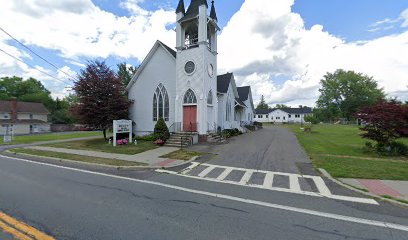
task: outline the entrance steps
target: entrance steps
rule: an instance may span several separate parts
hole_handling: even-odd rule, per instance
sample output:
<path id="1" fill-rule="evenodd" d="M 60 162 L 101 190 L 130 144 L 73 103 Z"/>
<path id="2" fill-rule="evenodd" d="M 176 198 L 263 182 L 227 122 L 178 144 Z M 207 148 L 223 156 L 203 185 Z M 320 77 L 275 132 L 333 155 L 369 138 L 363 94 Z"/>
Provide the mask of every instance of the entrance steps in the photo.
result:
<path id="1" fill-rule="evenodd" d="M 207 137 L 207 142 L 216 143 L 222 143 L 226 142 L 226 140 L 221 134 L 217 133 L 210 133 Z"/>
<path id="2" fill-rule="evenodd" d="M 177 132 L 179 133 L 175 133 L 171 134 L 170 138 L 167 140 L 165 145 L 167 146 L 184 148 L 189 146 L 193 144 L 193 136 L 199 134 L 195 132 Z"/>

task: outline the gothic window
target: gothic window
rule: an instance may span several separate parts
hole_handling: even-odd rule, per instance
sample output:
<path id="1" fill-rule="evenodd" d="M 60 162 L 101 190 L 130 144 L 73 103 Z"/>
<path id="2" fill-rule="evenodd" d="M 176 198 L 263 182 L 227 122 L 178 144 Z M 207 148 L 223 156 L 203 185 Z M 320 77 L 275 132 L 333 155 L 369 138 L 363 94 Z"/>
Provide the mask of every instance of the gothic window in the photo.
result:
<path id="1" fill-rule="evenodd" d="M 212 105 L 213 105 L 213 97 L 212 90 L 210 90 L 207 97 L 207 104 Z"/>
<path id="2" fill-rule="evenodd" d="M 197 102 L 196 96 L 195 96 L 194 92 L 190 89 L 188 89 L 184 96 L 184 104 L 196 104 Z"/>
<path id="3" fill-rule="evenodd" d="M 227 97 L 226 106 L 226 112 L 225 110 L 226 114 L 226 121 L 230 121 L 231 107 L 230 101 L 229 97 Z"/>
<path id="4" fill-rule="evenodd" d="M 160 85 L 156 88 L 153 99 L 153 121 L 157 121 L 159 118 L 163 118 L 165 121 L 169 121 L 169 100 L 167 92 L 165 88 L 162 84 L 158 84 Z"/>

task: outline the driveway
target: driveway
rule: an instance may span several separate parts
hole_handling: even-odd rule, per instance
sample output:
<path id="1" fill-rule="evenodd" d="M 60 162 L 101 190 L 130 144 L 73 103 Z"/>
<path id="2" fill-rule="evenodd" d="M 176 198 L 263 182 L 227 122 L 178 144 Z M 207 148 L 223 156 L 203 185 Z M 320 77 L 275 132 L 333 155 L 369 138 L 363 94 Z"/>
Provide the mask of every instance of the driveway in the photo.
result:
<path id="1" fill-rule="evenodd" d="M 317 175 L 312 166 L 311 161 L 303 149 L 298 142 L 296 137 L 291 131 L 284 127 L 276 126 L 267 126 L 260 130 L 231 138 L 229 144 L 215 145 L 206 144 L 193 146 L 188 150 L 218 154 L 211 160 L 211 164 L 223 165 L 227 166 L 263 170 L 290 173 L 313 175 Z"/>

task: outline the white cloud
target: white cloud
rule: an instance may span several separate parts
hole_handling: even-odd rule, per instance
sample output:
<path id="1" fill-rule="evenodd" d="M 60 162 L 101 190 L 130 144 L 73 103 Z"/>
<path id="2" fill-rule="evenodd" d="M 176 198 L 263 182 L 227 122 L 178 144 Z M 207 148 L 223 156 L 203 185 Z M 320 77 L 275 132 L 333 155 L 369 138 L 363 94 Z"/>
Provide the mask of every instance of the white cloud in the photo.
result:
<path id="1" fill-rule="evenodd" d="M 408 80 L 408 32 L 388 36 L 364 42 L 347 42 L 325 31 L 321 25 L 316 25 L 307 30 L 300 15 L 291 11 L 294 0 L 271 1 L 267 0 L 247 0 L 232 18 L 219 36 L 219 66 L 221 72 L 232 71 L 236 73 L 238 84 L 250 84 L 253 88 L 254 97 L 258 99 L 263 95 L 269 103 L 290 103 L 294 105 L 303 104 L 313 104 L 318 95 L 319 82 L 326 72 L 332 72 L 340 68 L 364 73 L 374 77 L 388 93 L 394 93 L 407 88 Z M 290 77 L 282 84 L 276 80 L 282 75 Z M 378 23 L 392 22 L 391 18 Z"/>
<path id="2" fill-rule="evenodd" d="M 408 8 L 402 12 L 400 16 L 400 17 L 403 21 L 402 25 L 400 26 L 404 27 L 408 27 Z"/>
<path id="3" fill-rule="evenodd" d="M 140 0 L 127 0 L 120 4 L 134 14 L 130 17 L 119 17 L 96 6 L 89 0 L 70 0 L 56 1 L 30 0 L 29 2 L 20 0 L 3 0 L 0 12 L 2 19 L 2 27 L 24 43 L 58 51 L 62 57 L 71 58 L 77 58 L 83 56 L 90 58 L 98 57 L 119 56 L 125 58 L 133 57 L 142 60 L 156 40 L 159 39 L 171 45 L 175 44 L 174 32 L 165 27 L 175 22 L 175 14 L 173 10 L 165 10 L 161 9 L 151 12 L 144 10 L 139 7 Z"/>

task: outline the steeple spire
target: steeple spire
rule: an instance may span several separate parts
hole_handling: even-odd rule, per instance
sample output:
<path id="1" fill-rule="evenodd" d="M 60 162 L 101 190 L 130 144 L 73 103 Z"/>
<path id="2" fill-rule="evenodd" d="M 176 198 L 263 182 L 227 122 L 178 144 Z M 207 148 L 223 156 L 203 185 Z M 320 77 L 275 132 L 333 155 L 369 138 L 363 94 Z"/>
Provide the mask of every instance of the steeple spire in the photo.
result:
<path id="1" fill-rule="evenodd" d="M 211 9 L 210 16 L 213 20 L 218 21 L 216 13 L 214 4 L 214 0 L 212 0 L 212 4 Z"/>
<path id="2" fill-rule="evenodd" d="M 185 14 L 184 0 L 179 0 L 178 7 L 177 5 L 176 13 L 181 13 Z"/>

